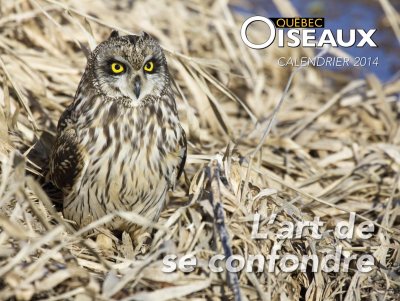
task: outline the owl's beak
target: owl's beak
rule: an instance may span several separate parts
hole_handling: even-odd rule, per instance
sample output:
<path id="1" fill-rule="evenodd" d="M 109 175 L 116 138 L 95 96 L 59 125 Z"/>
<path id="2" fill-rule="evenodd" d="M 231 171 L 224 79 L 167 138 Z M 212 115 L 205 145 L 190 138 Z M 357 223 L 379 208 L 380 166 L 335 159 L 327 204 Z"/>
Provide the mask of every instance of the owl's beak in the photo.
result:
<path id="1" fill-rule="evenodd" d="M 138 99 L 141 91 L 141 81 L 139 77 L 136 77 L 134 83 L 134 93 L 137 99 Z"/>

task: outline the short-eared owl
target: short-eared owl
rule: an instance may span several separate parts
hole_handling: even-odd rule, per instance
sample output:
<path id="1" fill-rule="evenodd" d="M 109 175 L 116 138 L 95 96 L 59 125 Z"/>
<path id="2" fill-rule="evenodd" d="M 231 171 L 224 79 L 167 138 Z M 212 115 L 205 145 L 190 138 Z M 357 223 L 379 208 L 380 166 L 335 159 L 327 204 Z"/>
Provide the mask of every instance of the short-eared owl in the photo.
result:
<path id="1" fill-rule="evenodd" d="M 169 71 L 163 51 L 157 41 L 147 34 L 119 36 L 115 30 L 108 39 L 100 44 L 89 56 L 87 66 L 79 85 L 73 102 L 63 113 L 58 124 L 56 141 L 50 159 L 50 179 L 64 194 L 63 206 L 64 216 L 81 227 L 108 214 L 119 210 L 132 211 L 150 220 L 157 220 L 165 203 L 167 191 L 174 186 L 176 180 L 182 173 L 186 157 L 186 137 L 179 120 L 170 80 Z M 105 226 L 111 230 L 127 231 L 131 233 L 137 228 L 134 224 L 117 217 Z"/>

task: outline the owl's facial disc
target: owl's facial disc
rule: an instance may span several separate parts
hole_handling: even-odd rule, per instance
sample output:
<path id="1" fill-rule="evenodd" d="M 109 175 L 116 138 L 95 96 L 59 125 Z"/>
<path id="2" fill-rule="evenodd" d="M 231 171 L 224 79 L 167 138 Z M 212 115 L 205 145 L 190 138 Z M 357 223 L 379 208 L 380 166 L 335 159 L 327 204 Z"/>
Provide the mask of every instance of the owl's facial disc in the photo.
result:
<path id="1" fill-rule="evenodd" d="M 148 95 L 159 96 L 162 90 L 164 83 L 159 72 L 161 69 L 157 61 L 150 58 L 137 70 L 128 62 L 118 62 L 111 62 L 111 71 L 109 84 L 116 96 L 120 95 L 131 100 L 133 106 L 138 106 Z M 113 66 L 121 66 L 117 70 L 113 70 Z"/>
<path id="2" fill-rule="evenodd" d="M 141 36 L 134 36 L 114 37 L 104 43 L 98 51 L 95 61 L 95 77 L 101 92 L 111 98 L 120 99 L 124 99 L 124 103 L 128 100 L 129 105 L 136 107 L 160 96 L 163 90 L 168 83 L 168 71 L 163 53 L 161 48 L 156 41 L 146 34 Z"/>

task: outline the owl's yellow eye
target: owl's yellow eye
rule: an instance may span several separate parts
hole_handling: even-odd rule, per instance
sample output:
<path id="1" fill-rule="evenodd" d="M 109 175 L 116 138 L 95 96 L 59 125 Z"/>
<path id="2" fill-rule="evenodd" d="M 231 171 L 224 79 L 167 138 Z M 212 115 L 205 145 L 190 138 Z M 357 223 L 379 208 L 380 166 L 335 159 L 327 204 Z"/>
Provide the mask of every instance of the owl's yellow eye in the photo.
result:
<path id="1" fill-rule="evenodd" d="M 152 72 L 154 69 L 154 63 L 152 61 L 148 61 L 144 66 L 144 71 L 148 72 Z"/>
<path id="2" fill-rule="evenodd" d="M 123 72 L 124 72 L 125 68 L 123 64 L 115 62 L 111 64 L 111 71 L 115 74 L 119 74 Z"/>

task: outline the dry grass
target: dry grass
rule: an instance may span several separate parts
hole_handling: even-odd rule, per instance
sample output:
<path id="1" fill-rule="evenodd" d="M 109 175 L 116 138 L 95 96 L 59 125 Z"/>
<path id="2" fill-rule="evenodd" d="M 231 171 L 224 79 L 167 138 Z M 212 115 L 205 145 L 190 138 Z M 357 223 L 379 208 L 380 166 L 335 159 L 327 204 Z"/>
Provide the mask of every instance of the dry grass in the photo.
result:
<path id="1" fill-rule="evenodd" d="M 273 245 L 282 244 L 281 254 L 290 253 L 298 256 L 314 254 L 320 256 L 338 246 L 344 247 L 344 256 L 372 254 L 377 261 L 371 273 L 359 273 L 352 264 L 348 272 L 286 273 L 241 273 L 237 275 L 243 300 L 400 300 L 399 260 L 400 218 L 399 193 L 400 150 L 399 105 L 400 79 L 384 84 L 372 75 L 360 80 L 325 74 L 313 68 L 305 68 L 296 75 L 271 131 L 265 141 L 261 139 L 292 70 L 277 66 L 277 57 L 313 55 L 312 50 L 268 48 L 264 51 L 253 51 L 245 47 L 238 34 L 243 18 L 231 12 L 225 1 L 187 1 L 165 0 L 131 1 L 114 1 L 0 0 L 0 300 L 234 300 L 237 287 L 227 284 L 227 277 L 234 281 L 236 276 L 210 272 L 206 260 L 216 253 L 225 253 L 220 238 L 226 228 L 230 238 L 227 245 L 234 254 L 270 254 Z M 182 179 L 155 229 L 150 252 L 137 258 L 128 238 L 114 239 L 115 253 L 101 256 L 93 240 L 73 231 L 54 208 L 36 180 L 42 171 L 27 159 L 27 153 L 43 133 L 54 134 L 54 127 L 62 111 L 71 102 L 85 65 L 85 57 L 80 45 L 92 48 L 109 34 L 111 28 L 137 33 L 143 30 L 157 37 L 168 52 L 168 61 L 179 91 L 178 108 L 189 142 L 189 155 L 185 170 L 187 180 Z M 257 211 L 264 217 L 277 213 L 275 222 L 262 228 L 275 232 L 284 222 L 310 220 L 318 215 L 324 223 L 322 240 L 313 239 L 308 231 L 302 239 L 256 240 L 251 238 L 253 216 Z M 348 212 L 357 212 L 356 224 L 368 219 L 376 224 L 372 239 L 337 240 L 331 231 L 339 221 L 348 219 Z M 181 255 L 192 253 L 200 260 L 194 272 L 164 274 L 160 272 L 163 256 L 166 252 Z M 213 216 L 221 204 L 225 215 L 225 223 Z M 279 5 L 288 5 L 283 12 L 290 12 L 290 3 L 283 1 Z M 47 154 L 44 149 L 39 155 L 45 159 Z M 396 21 L 396 14 L 391 14 L 391 22 Z M 220 171 L 220 182 L 214 175 Z"/>

